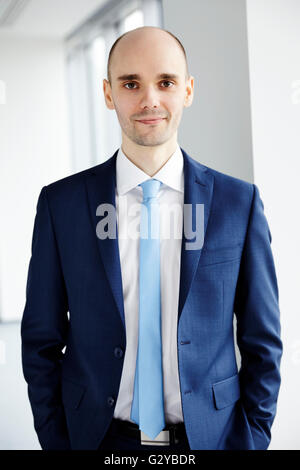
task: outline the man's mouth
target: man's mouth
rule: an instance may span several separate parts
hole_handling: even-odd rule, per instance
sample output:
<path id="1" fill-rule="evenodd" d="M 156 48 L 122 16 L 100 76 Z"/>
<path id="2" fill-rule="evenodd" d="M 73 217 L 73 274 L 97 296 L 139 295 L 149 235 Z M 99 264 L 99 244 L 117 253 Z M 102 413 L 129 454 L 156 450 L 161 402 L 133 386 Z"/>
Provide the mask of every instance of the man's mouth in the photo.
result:
<path id="1" fill-rule="evenodd" d="M 144 124 L 157 124 L 161 122 L 165 119 L 167 118 L 156 118 L 154 119 L 148 119 L 138 120 L 136 121 Z"/>

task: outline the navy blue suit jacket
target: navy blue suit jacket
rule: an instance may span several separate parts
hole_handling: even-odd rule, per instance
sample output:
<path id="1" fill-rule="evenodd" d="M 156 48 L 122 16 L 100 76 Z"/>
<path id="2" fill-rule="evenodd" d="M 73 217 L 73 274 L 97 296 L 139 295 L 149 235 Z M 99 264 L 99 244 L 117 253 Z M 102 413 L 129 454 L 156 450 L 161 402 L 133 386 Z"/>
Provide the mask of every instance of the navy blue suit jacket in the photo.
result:
<path id="1" fill-rule="evenodd" d="M 202 165 L 182 150 L 184 159 L 184 204 L 204 204 L 204 243 L 201 249 L 188 251 L 184 232 L 182 241 L 177 343 L 181 399 L 185 426 L 191 449 L 267 449 L 271 436 L 270 431 L 275 415 L 280 382 L 280 363 L 282 352 L 277 282 L 271 247 L 271 236 L 257 186 Z M 28 385 L 28 394 L 34 418 L 34 425 L 42 449 L 98 449 L 112 418 L 118 394 L 126 346 L 125 323 L 120 262 L 117 238 L 99 239 L 96 234 L 96 226 L 100 219 L 95 212 L 101 202 L 115 205 L 116 153 L 103 163 L 43 187 L 38 200 L 32 240 L 32 253 L 29 265 L 25 306 L 21 326 L 23 374 Z M 233 322 L 234 313 L 237 320 L 237 342 L 241 356 L 241 366 L 238 371 L 235 352 Z"/>

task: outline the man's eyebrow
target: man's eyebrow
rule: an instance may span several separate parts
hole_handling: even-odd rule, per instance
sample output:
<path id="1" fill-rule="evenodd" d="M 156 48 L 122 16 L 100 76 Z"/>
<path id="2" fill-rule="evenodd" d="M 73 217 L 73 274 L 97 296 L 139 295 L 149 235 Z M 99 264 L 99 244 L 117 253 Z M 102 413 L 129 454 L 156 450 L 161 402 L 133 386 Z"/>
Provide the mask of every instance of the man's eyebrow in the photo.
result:
<path id="1" fill-rule="evenodd" d="M 132 80 L 141 80 L 141 76 L 138 74 L 124 74 L 124 75 L 117 77 L 118 82 L 119 81 Z M 180 77 L 176 74 L 168 73 L 164 73 L 157 75 L 157 79 L 176 80 L 180 79 L 178 78 Z"/>

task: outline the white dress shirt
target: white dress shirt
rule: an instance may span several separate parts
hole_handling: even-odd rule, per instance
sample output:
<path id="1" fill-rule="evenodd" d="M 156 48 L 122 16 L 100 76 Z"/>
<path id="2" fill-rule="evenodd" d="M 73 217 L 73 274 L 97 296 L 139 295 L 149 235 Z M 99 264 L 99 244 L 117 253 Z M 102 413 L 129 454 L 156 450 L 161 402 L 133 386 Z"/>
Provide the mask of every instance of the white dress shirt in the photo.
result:
<path id="1" fill-rule="evenodd" d="M 162 182 L 157 198 L 160 209 L 160 258 L 161 280 L 161 316 L 163 377 L 165 422 L 170 423 L 183 422 L 178 366 L 177 345 L 177 332 L 178 308 L 183 217 L 182 217 L 184 194 L 183 156 L 178 144 L 176 150 L 164 165 L 153 177 Z M 133 422 L 130 418 L 131 408 L 133 397 L 138 341 L 139 295 L 139 233 L 140 211 L 143 198 L 143 191 L 139 184 L 151 178 L 128 159 L 120 148 L 117 155 L 116 166 L 116 210 L 118 233 L 118 239 L 123 289 L 124 307 L 126 330 L 126 349 L 119 392 L 114 413 L 114 417 L 119 419 Z M 162 225 L 167 220 L 162 209 L 165 204 L 167 208 L 174 204 L 181 209 L 181 214 L 177 212 L 178 217 L 175 223 L 176 227 L 170 232 L 171 236 L 167 238 L 168 231 L 163 232 L 167 227 Z"/>

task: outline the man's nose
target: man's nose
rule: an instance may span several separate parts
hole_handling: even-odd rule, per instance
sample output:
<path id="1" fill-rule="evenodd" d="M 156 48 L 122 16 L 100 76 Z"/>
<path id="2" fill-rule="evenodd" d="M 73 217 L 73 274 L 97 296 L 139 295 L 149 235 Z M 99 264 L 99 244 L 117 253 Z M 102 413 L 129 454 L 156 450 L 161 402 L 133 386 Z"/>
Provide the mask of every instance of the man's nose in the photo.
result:
<path id="1" fill-rule="evenodd" d="M 159 95 L 158 91 L 154 89 L 154 87 L 149 86 L 144 89 L 141 100 L 141 107 L 144 108 L 145 106 L 150 107 L 155 107 L 159 106 Z"/>

